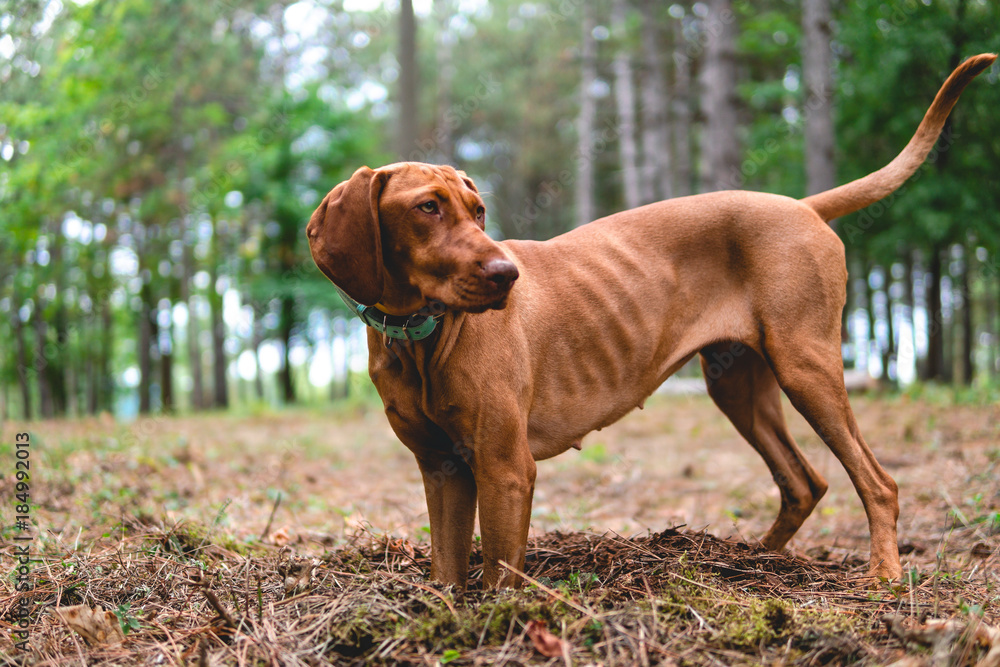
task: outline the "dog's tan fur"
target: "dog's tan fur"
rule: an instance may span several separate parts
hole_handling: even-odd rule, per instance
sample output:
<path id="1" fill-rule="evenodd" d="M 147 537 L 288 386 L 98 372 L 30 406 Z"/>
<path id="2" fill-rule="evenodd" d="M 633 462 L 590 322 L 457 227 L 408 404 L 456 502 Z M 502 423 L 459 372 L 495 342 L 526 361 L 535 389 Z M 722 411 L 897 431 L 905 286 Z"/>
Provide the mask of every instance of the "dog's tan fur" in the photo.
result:
<path id="1" fill-rule="evenodd" d="M 449 167 L 404 162 L 373 170 L 363 167 L 327 195 L 307 226 L 313 259 L 329 278 L 359 302 L 405 316 L 437 300 L 449 308 L 431 338 L 387 349 L 379 333 L 369 330 L 370 372 L 394 432 L 415 455 L 424 479 L 432 536 L 432 577 L 461 586 L 465 584 L 477 504 L 482 535 L 486 586 L 516 585 L 517 579 L 500 567 L 499 560 L 523 569 L 537 459 L 553 457 L 632 410 L 690 358 L 700 353 L 711 397 L 767 463 L 781 492 L 781 508 L 762 544 L 777 551 L 789 541 L 823 495 L 828 484 L 803 456 L 786 427 L 779 396 L 782 389 L 844 465 L 867 511 L 871 537 L 870 574 L 890 578 L 902 575 L 896 541 L 897 485 L 876 460 L 860 433 L 843 384 L 840 329 L 847 277 L 844 246 L 825 221 L 865 207 L 897 189 L 925 159 L 963 87 L 996 58 L 988 53 L 968 59 L 945 82 L 906 149 L 886 167 L 852 183 L 800 200 L 771 194 L 727 191 L 668 200 L 606 217 L 545 242 L 493 241 L 483 232 L 482 201 L 471 179 Z"/>

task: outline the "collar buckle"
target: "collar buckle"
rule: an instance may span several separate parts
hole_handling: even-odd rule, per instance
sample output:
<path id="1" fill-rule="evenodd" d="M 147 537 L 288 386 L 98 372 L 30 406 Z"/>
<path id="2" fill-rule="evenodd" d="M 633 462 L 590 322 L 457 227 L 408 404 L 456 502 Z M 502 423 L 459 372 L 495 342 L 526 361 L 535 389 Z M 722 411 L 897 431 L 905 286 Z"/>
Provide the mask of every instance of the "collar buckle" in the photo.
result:
<path id="1" fill-rule="evenodd" d="M 384 344 L 387 349 L 391 349 L 393 343 L 393 339 L 388 335 L 388 325 L 387 323 L 388 317 L 387 313 L 383 318 L 382 329 L 381 329 L 383 341 Z"/>
<path id="2" fill-rule="evenodd" d="M 345 304 L 368 326 L 381 333 L 386 348 L 391 348 L 395 340 L 419 341 L 428 337 L 435 331 L 438 322 L 447 310 L 442 302 L 433 301 L 419 311 L 406 316 L 396 316 L 388 314 L 374 306 L 365 306 L 355 301 L 338 287 L 334 285 Z"/>

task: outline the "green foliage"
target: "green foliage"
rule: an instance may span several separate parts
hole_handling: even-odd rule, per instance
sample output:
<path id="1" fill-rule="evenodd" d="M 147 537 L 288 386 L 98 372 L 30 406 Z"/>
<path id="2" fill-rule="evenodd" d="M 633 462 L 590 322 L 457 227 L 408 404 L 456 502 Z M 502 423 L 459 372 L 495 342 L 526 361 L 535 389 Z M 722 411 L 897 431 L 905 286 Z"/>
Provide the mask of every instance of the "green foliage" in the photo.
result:
<path id="1" fill-rule="evenodd" d="M 941 82 L 958 62 L 973 54 L 998 50 L 993 27 L 1000 18 L 1000 10 L 995 3 L 961 0 L 948 0 L 932 3 L 886 3 L 865 0 L 844 4 L 837 41 L 843 52 L 838 60 L 838 164 L 842 183 L 882 167 L 901 150 L 915 130 Z M 1000 196 L 995 167 L 1000 157 L 1000 122 L 993 111 L 1000 103 L 1000 90 L 995 73 L 985 73 L 971 85 L 952 114 L 937 150 L 913 179 L 884 204 L 884 211 L 870 220 L 864 211 L 845 219 L 841 232 L 849 248 L 865 249 L 882 261 L 893 261 L 901 244 L 919 248 L 945 243 L 965 243 L 970 237 L 985 245 L 995 255 L 1000 248 L 1000 226 L 996 217 Z"/>
<path id="2" fill-rule="evenodd" d="M 311 262 L 300 233 L 310 213 L 329 188 L 363 162 L 379 163 L 377 124 L 360 113 L 348 113 L 344 100 L 352 82 L 338 78 L 288 85 L 283 72 L 300 54 L 287 47 L 267 58 L 265 31 L 283 31 L 283 16 L 262 3 L 155 3 L 128 0 L 118 3 L 66 4 L 61 8 L 0 10 L 12 35 L 15 54 L 0 72 L 5 93 L 0 105 L 0 142 L 16 147 L 7 171 L 0 173 L 0 286 L 0 312 L 5 313 L 0 339 L 20 354 L 0 357 L 0 383 L 27 382 L 28 397 L 44 415 L 65 411 L 75 387 L 60 387 L 67 376 L 89 374 L 91 404 L 111 410 L 115 393 L 104 377 L 139 364 L 146 393 L 155 379 L 143 364 L 153 346 L 168 354 L 181 340 L 158 344 L 144 329 L 143 320 L 171 319 L 173 306 L 184 299 L 193 309 L 201 298 L 216 312 L 223 307 L 217 280 L 237 289 L 258 315 L 259 339 L 282 333 L 286 343 L 305 318 L 294 311 L 298 302 L 334 310 L 342 307 Z M 276 298 L 291 303 L 279 327 L 262 321 Z M 65 231 L 68 218 L 87 229 L 86 238 Z M 125 334 L 122 341 L 94 334 L 109 327 Z M 202 313 L 190 333 L 212 326 Z M 35 318 L 44 318 L 50 325 L 32 336 Z M 226 205 L 226 196 L 241 192 L 239 204 Z M 129 254 L 137 263 L 127 269 L 120 260 Z M 207 272 L 210 279 L 194 285 L 197 272 Z M 87 358 L 97 358 L 97 370 L 84 366 Z M 10 314 L 20 311 L 24 322 L 10 322 Z M 41 41 L 28 39 L 44 30 Z"/>
<path id="3" fill-rule="evenodd" d="M 332 5 L 293 21 L 299 6 L 248 0 L 219 2 L 123 0 L 112 3 L 0 2 L 4 44 L 0 60 L 0 349 L 0 385 L 5 409 L 42 415 L 123 410 L 136 393 L 146 397 L 145 410 L 166 403 L 170 379 L 176 376 L 184 406 L 196 366 L 213 364 L 226 385 L 233 359 L 270 341 L 282 348 L 287 369 L 292 345 L 319 350 L 323 323 L 345 309 L 311 261 L 302 233 L 309 215 L 325 193 L 363 164 L 374 166 L 400 159 L 455 162 L 477 181 L 488 206 L 488 231 L 497 236 L 542 239 L 564 231 L 572 224 L 582 13 L 580 2 L 441 3 L 444 12 L 419 17 L 419 141 L 402 155 L 391 153 L 398 73 L 395 16 L 384 9 L 345 12 Z M 860 0 L 833 4 L 838 181 L 847 181 L 882 167 L 905 145 L 945 75 L 964 57 L 995 49 L 1000 6 L 984 0 L 943 0 L 931 3 Z M 914 179 L 880 208 L 845 218 L 838 229 L 850 253 L 868 266 L 889 266 L 903 255 L 958 244 L 987 253 L 972 267 L 971 296 L 977 303 L 977 332 L 996 331 L 994 303 L 1000 250 L 1000 119 L 1000 87 L 995 67 L 975 81 L 955 111 L 939 151 Z M 801 8 L 789 0 L 734 1 L 737 25 L 738 101 L 745 187 L 796 196 L 804 194 L 802 119 L 808 110 L 801 78 Z M 624 34 L 604 35 L 597 41 L 598 128 L 609 136 L 593 154 L 598 213 L 608 214 L 623 207 L 611 61 L 619 52 L 628 54 L 638 91 L 648 81 L 641 36 L 645 15 L 631 8 Z M 691 48 L 693 123 L 683 131 L 692 138 L 695 173 L 701 127 L 697 75 L 704 62 L 705 18 L 688 3 L 650 3 L 665 55 L 685 44 Z M 263 380 L 239 401 L 274 404 L 274 394 Z M 608 28 L 608 5 L 594 5 L 599 31 Z M 192 322 L 187 328 L 172 320 L 182 303 Z M 291 401 L 301 380 L 286 372 Z M 234 323 L 231 306 L 238 303 L 245 321 Z M 667 90 L 677 75 L 667 57 Z M 216 382 L 205 367 L 205 395 Z M 141 375 L 138 389 L 124 376 Z M 680 26 L 688 41 L 674 44 Z"/>
<path id="4" fill-rule="evenodd" d="M 141 624 L 139 620 L 130 614 L 131 606 L 130 602 L 118 606 L 114 613 L 118 620 L 123 634 L 127 636 L 129 632 L 141 629 Z"/>

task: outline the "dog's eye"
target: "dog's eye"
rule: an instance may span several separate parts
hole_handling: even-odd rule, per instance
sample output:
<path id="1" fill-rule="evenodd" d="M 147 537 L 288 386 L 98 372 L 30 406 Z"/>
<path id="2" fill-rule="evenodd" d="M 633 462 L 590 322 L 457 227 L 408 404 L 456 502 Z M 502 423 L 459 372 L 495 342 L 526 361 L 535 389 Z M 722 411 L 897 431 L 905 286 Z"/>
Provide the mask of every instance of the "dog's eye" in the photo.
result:
<path id="1" fill-rule="evenodd" d="M 480 205 L 476 209 L 476 215 L 477 219 L 482 220 L 484 217 L 486 212 L 484 207 Z"/>
<path id="2" fill-rule="evenodd" d="M 419 205 L 417 208 L 422 211 L 429 214 L 435 214 L 439 211 L 437 201 L 430 200 Z"/>

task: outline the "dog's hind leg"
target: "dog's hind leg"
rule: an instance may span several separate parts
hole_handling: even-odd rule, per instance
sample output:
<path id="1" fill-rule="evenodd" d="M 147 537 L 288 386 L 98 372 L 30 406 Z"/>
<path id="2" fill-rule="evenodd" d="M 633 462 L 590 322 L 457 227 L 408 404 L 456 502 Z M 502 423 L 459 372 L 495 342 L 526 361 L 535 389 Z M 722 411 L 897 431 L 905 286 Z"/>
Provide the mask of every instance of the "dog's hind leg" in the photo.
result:
<path id="1" fill-rule="evenodd" d="M 807 461 L 788 430 L 782 410 L 779 386 L 769 366 L 758 354 L 748 347 L 717 344 L 701 350 L 701 361 L 710 396 L 743 436 L 763 458 L 780 490 L 781 504 L 777 518 L 761 542 L 769 550 L 780 550 L 797 531 L 826 491 L 828 483 Z"/>
<path id="2" fill-rule="evenodd" d="M 766 349 L 769 361 L 779 384 L 793 404 L 842 463 L 862 501 L 868 518 L 871 540 L 869 575 L 897 579 L 902 575 L 897 544 L 898 488 L 891 476 L 883 469 L 862 437 L 845 389 L 838 332 L 839 320 L 828 325 L 829 333 L 825 340 L 814 340 L 813 345 L 802 345 L 800 340 L 789 340 L 778 334 L 767 338 Z"/>

